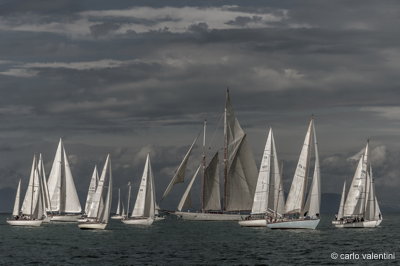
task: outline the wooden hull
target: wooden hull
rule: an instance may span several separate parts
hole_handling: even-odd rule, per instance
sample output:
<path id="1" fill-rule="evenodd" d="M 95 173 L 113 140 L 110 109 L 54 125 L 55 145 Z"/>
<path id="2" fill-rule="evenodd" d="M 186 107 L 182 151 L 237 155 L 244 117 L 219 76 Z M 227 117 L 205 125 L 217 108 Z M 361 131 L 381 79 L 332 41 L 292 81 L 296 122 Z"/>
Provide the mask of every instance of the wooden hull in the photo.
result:
<path id="1" fill-rule="evenodd" d="M 38 227 L 42 224 L 43 220 L 7 220 L 7 223 L 13 226 L 19 226 L 34 227 Z"/>
<path id="2" fill-rule="evenodd" d="M 201 213 L 181 212 L 177 211 L 173 214 L 184 220 L 203 221 L 239 221 L 244 219 L 249 215 L 247 214 L 242 214 L 244 215 L 239 214 L 215 213 Z"/>
<path id="3" fill-rule="evenodd" d="M 308 229 L 315 230 L 320 221 L 320 219 L 313 219 L 311 220 L 294 220 L 282 221 L 270 223 L 267 224 L 267 227 L 273 229 Z"/>
<path id="4" fill-rule="evenodd" d="M 125 217 L 121 215 L 113 215 L 115 216 L 111 216 L 110 218 L 116 220 L 121 220 Z"/>
<path id="5" fill-rule="evenodd" d="M 378 227 L 382 220 L 378 220 L 376 221 L 365 221 L 361 222 L 345 223 L 336 223 L 333 225 L 337 228 L 373 228 Z"/>
<path id="6" fill-rule="evenodd" d="M 245 227 L 265 227 L 267 226 L 267 222 L 266 219 L 256 219 L 254 220 L 243 220 L 238 222 L 240 226 Z"/>
<path id="7" fill-rule="evenodd" d="M 87 222 L 83 222 L 85 223 L 79 223 L 78 226 L 80 229 L 85 230 L 104 230 L 106 228 L 107 224 L 103 223 Z"/>
<path id="8" fill-rule="evenodd" d="M 80 213 L 75 215 L 53 215 L 51 219 L 52 222 L 78 222 L 78 218 L 79 220 L 81 217 Z"/>
<path id="9" fill-rule="evenodd" d="M 147 226 L 151 225 L 154 221 L 154 219 L 152 218 L 145 218 L 133 219 L 129 218 L 131 219 L 124 219 L 121 221 L 125 224 L 130 225 L 143 225 Z"/>

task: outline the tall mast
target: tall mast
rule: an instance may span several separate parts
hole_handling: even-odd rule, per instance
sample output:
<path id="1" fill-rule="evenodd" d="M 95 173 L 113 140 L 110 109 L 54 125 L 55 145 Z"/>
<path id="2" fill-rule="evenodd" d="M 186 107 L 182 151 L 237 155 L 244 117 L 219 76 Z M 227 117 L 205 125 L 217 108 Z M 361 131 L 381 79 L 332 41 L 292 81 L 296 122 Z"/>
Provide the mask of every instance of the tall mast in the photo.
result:
<path id="1" fill-rule="evenodd" d="M 201 209 L 203 213 L 204 211 L 204 203 L 205 199 L 204 195 L 205 187 L 204 189 L 205 181 L 205 177 L 206 159 L 206 131 L 207 121 L 205 118 L 203 126 L 203 149 L 202 164 L 202 168 L 203 172 L 202 177 L 202 183 L 201 200 L 202 207 Z"/>
<path id="2" fill-rule="evenodd" d="M 226 199 L 227 193 L 226 188 L 227 184 L 228 168 L 228 157 L 227 159 L 228 153 L 228 145 L 227 123 L 227 104 L 229 97 L 229 88 L 227 88 L 226 93 L 226 99 L 224 113 L 224 205 L 223 210 L 226 210 Z"/>
<path id="3" fill-rule="evenodd" d="M 129 206 L 131 194 L 131 182 L 128 182 L 128 194 L 127 209 L 127 217 L 129 217 Z"/>
<path id="4" fill-rule="evenodd" d="M 34 167 L 32 183 L 31 192 L 32 190 L 31 197 L 31 202 L 30 215 L 30 219 L 33 220 L 33 196 L 34 192 L 35 178 L 36 162 L 35 157 L 36 159 L 36 155 L 34 155 L 35 166 Z"/>

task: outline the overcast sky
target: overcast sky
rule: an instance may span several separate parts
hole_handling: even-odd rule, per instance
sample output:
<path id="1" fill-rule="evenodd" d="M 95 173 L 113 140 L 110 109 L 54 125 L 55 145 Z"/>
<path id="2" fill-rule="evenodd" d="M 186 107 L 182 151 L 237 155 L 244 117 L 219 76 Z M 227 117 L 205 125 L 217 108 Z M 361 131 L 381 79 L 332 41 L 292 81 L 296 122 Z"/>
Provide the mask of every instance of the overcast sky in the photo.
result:
<path id="1" fill-rule="evenodd" d="M 288 191 L 310 116 L 314 113 L 322 166 L 322 193 L 340 193 L 345 178 L 350 182 L 356 167 L 352 157 L 364 147 L 367 139 L 371 138 L 372 164 L 376 179 L 377 196 L 383 207 L 389 209 L 399 208 L 399 180 L 400 72 L 400 4 L 396 1 L 110 1 L 32 1 L 0 0 L 0 199 L 0 211 L 10 210 L 18 180 L 22 178 L 25 191 L 33 153 L 43 153 L 49 173 L 59 137 L 63 137 L 82 205 L 91 173 L 96 162 L 101 168 L 107 154 L 111 153 L 115 187 L 123 187 L 130 179 L 135 183 L 134 196 L 147 153 L 151 154 L 159 198 L 191 142 L 201 129 L 203 119 L 209 119 L 208 142 L 217 150 L 222 144 L 219 122 L 224 106 L 225 90 L 229 86 L 233 106 L 240 122 L 247 133 L 259 166 L 268 127 L 273 126 L 279 158 L 285 161 L 285 190 Z M 182 185 L 162 205 L 173 210 L 180 196 Z M 192 173 L 199 157 L 195 152 L 188 175 Z"/>

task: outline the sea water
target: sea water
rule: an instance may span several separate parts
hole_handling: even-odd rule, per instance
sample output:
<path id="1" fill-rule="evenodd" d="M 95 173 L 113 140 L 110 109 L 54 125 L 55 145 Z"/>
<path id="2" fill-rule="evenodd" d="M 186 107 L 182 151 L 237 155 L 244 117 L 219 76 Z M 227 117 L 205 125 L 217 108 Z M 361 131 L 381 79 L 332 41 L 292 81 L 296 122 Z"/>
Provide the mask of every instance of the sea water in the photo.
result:
<path id="1" fill-rule="evenodd" d="M 79 229 L 76 223 L 49 223 L 36 228 L 11 227 L 6 222 L 7 215 L 0 215 L 0 265 L 25 265 L 29 264 L 50 265 L 139 265 L 148 264 L 169 265 L 202 264 L 222 265 L 239 264 L 252 265 L 256 264 L 283 265 L 299 264 L 308 265 L 320 265 L 341 263 L 348 264 L 363 264 L 400 265 L 400 214 L 386 214 L 380 228 L 366 229 L 336 229 L 331 224 L 332 215 L 324 214 L 317 230 L 271 230 L 267 228 L 241 228 L 237 222 L 206 222 L 177 220 L 171 217 L 147 227 L 138 227 L 126 225 L 117 220 L 110 220 L 106 231 L 84 231 Z M 382 254 L 398 256 L 398 258 L 384 258 Z"/>

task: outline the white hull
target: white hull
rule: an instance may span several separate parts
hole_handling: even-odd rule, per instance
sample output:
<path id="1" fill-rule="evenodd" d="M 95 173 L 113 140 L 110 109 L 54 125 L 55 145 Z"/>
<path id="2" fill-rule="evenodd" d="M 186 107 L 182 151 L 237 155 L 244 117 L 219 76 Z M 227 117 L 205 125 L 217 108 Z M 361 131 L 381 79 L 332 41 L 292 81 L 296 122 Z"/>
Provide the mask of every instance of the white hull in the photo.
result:
<path id="1" fill-rule="evenodd" d="M 336 223 L 333 225 L 337 228 L 373 228 L 378 227 L 382 220 L 378 220 L 376 221 L 368 221 L 349 223 Z"/>
<path id="2" fill-rule="evenodd" d="M 124 219 L 121 221 L 125 224 L 130 225 L 144 225 L 148 226 L 152 224 L 154 220 L 153 218 L 146 218 L 140 219 L 141 218 L 137 219 Z"/>
<path id="3" fill-rule="evenodd" d="M 90 222 L 86 222 L 84 223 L 79 223 L 78 226 L 80 229 L 85 230 L 104 230 L 106 228 L 107 224 L 103 223 L 96 223 Z"/>
<path id="4" fill-rule="evenodd" d="M 111 216 L 110 218 L 116 220 L 120 220 L 124 218 L 124 216 L 120 215 L 113 215 L 115 216 Z"/>
<path id="5" fill-rule="evenodd" d="M 165 220 L 165 217 L 157 216 L 154 218 L 154 221 L 160 221 Z"/>
<path id="6" fill-rule="evenodd" d="M 316 229 L 316 228 L 320 221 L 320 219 L 315 219 L 311 220 L 292 220 L 276 222 L 267 224 L 267 227 L 273 229 L 312 229 L 312 230 Z"/>
<path id="7" fill-rule="evenodd" d="M 245 227 L 265 227 L 267 226 L 267 222 L 266 219 L 258 219 L 256 220 L 243 220 L 238 222 L 240 226 Z"/>
<path id="8" fill-rule="evenodd" d="M 7 220 L 7 223 L 13 226 L 23 226 L 34 227 L 38 227 L 42 224 L 43 220 Z"/>
<path id="9" fill-rule="evenodd" d="M 80 213 L 75 215 L 53 215 L 51 219 L 52 222 L 78 222 L 78 218 L 79 220 L 81 217 Z"/>
<path id="10" fill-rule="evenodd" d="M 244 214 L 242 215 L 238 214 L 208 213 L 200 213 L 182 212 L 176 211 L 174 214 L 179 217 L 185 220 L 204 221 L 239 221 L 245 219 L 248 215 L 249 214 Z"/>
<path id="11" fill-rule="evenodd" d="M 46 216 L 43 220 L 43 223 L 50 223 L 52 216 L 48 215 L 50 216 Z"/>
<path id="12" fill-rule="evenodd" d="M 88 221 L 88 218 L 80 218 L 76 220 L 78 221 L 76 222 L 80 223 L 84 223 Z"/>

